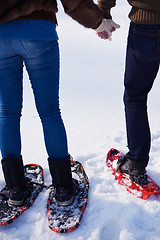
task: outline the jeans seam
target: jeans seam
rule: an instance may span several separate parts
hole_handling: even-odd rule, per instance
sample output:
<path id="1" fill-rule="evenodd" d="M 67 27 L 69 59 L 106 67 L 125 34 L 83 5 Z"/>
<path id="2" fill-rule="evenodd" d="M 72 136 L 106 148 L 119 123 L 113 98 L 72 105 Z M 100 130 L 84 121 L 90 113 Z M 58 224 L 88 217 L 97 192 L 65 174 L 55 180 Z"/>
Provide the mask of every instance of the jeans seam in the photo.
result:
<path id="1" fill-rule="evenodd" d="M 34 56 L 38 56 L 42 55 L 51 49 L 51 47 L 49 46 L 44 50 L 40 52 L 36 53 L 36 52 L 29 51 L 28 47 L 27 46 L 23 40 L 20 41 L 20 42 L 22 46 L 28 54 L 30 54 Z"/>

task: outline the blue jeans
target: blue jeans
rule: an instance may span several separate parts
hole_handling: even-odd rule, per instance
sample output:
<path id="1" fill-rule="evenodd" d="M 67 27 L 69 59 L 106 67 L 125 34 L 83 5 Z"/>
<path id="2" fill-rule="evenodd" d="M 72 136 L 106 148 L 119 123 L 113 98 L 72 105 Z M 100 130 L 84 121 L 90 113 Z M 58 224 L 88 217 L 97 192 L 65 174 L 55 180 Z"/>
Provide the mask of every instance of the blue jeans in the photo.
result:
<path id="1" fill-rule="evenodd" d="M 160 30 L 160 25 L 145 25 L 135 24 L 131 23 L 129 32 L 128 41 L 126 60 L 126 64 L 124 84 L 125 85 L 124 100 L 125 108 L 126 124 L 128 145 L 129 151 L 127 155 L 131 160 L 136 162 L 142 165 L 147 166 L 149 159 L 150 144 L 151 140 L 150 131 L 147 112 L 147 96 L 151 89 L 159 68 L 160 58 L 160 40 L 159 36 Z"/>
<path id="2" fill-rule="evenodd" d="M 42 123 L 46 148 L 49 158 L 57 160 L 68 157 L 68 151 L 66 134 L 63 122 L 62 121 L 59 106 L 59 49 L 57 41 L 52 41 L 18 40 L 13 39 L 9 40 L 0 40 L 0 41 L 0 149 L 3 158 L 11 156 L 18 158 L 21 154 L 20 120 L 22 108 L 22 97 L 23 85 L 22 81 L 23 71 L 23 62 L 25 65 L 29 76 L 33 91 L 37 110 Z"/>

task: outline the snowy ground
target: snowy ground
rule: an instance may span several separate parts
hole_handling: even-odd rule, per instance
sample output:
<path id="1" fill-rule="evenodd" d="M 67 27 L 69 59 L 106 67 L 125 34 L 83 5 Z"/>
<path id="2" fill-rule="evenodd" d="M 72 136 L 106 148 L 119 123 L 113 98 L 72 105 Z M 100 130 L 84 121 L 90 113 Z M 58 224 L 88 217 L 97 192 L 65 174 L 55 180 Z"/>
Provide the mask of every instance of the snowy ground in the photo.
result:
<path id="1" fill-rule="evenodd" d="M 0 240 L 55 240 L 156 240 L 160 239 L 160 196 L 156 196 L 152 197 L 148 200 L 140 200 L 129 194 L 125 189 L 114 182 L 111 173 L 107 171 L 105 163 L 106 153 L 111 147 L 115 147 L 125 152 L 127 151 L 126 145 L 125 124 L 122 98 L 123 92 L 123 81 L 125 58 L 125 53 L 129 20 L 127 16 L 130 8 L 126 1 L 118 0 L 116 8 L 112 11 L 114 20 L 122 26 L 113 36 L 112 42 L 100 40 L 93 31 L 85 29 L 63 14 L 61 9 L 58 15 L 59 21 L 58 31 L 60 38 L 61 60 L 61 86 L 60 90 L 62 114 L 68 135 L 69 151 L 74 158 L 82 163 L 90 179 L 90 184 L 89 203 L 80 226 L 76 231 L 66 234 L 58 234 L 51 231 L 48 227 L 46 211 L 46 207 L 48 192 L 44 190 L 39 196 L 32 207 L 24 213 L 11 225 L 0 228 Z M 24 74 L 24 106 L 22 122 L 22 130 L 23 158 L 25 163 L 35 162 L 43 166 L 45 175 L 45 183 L 50 185 L 51 181 L 48 169 L 47 162 L 47 155 L 45 151 L 41 126 L 39 118 L 35 110 L 32 93 L 26 72 Z M 160 114 L 159 110 L 160 95 L 159 97 L 160 82 L 156 81 L 149 98 L 149 111 L 150 123 L 152 131 L 152 146 L 148 171 L 151 176 L 160 184 L 160 163 L 159 159 L 160 147 L 160 133 L 159 126 Z M 0 183 L 0 187 L 3 187 L 4 181 L 1 176 Z"/>

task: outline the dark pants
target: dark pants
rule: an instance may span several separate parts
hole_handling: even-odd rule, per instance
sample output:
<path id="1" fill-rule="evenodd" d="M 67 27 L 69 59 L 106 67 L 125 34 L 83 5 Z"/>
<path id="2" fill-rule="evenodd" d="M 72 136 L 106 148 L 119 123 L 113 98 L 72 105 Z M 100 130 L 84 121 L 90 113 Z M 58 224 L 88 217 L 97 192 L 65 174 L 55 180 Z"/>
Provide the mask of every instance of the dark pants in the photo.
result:
<path id="1" fill-rule="evenodd" d="M 128 145 L 129 151 L 127 155 L 131 160 L 137 163 L 147 166 L 149 158 L 150 145 L 151 139 L 150 134 L 150 130 L 148 121 L 147 108 L 147 98 L 148 94 L 151 89 L 159 68 L 160 58 L 160 25 L 147 25 L 135 24 L 131 23 L 129 32 L 128 41 L 126 60 L 125 78 L 124 80 L 125 88 L 124 97 L 125 111 Z"/>

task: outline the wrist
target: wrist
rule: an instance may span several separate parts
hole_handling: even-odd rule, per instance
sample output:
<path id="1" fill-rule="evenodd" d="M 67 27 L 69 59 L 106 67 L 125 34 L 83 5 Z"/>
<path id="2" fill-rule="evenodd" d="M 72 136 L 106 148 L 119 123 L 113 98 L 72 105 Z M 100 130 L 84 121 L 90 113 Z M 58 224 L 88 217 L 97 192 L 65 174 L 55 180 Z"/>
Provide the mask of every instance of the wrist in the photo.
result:
<path id="1" fill-rule="evenodd" d="M 100 26 L 103 20 L 102 18 L 101 21 L 96 24 L 92 29 L 95 30 Z"/>
<path id="2" fill-rule="evenodd" d="M 105 22 L 106 24 L 106 19 L 103 19 L 100 25 L 95 29 L 93 29 L 97 32 L 102 32 L 104 30 Z"/>

